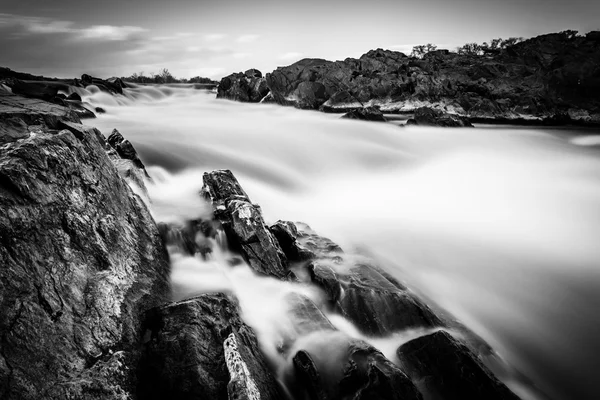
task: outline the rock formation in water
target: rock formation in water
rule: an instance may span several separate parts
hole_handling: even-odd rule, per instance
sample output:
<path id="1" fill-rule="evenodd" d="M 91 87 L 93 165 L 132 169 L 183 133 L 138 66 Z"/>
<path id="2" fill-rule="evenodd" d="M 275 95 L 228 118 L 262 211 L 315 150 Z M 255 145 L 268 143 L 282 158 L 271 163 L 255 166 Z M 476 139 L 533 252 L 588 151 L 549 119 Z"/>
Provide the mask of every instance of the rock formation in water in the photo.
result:
<path id="1" fill-rule="evenodd" d="M 200 195 L 213 206 L 213 219 L 187 221 L 186 225 L 155 224 L 143 199 L 147 177 L 144 164 L 131 143 L 116 129 L 107 139 L 97 129 L 82 125 L 76 113 L 65 107 L 0 91 L 0 397 L 4 399 L 71 398 L 100 399 L 285 399 L 388 399 L 401 400 L 473 398 L 513 399 L 517 397 L 477 359 L 479 348 L 487 348 L 446 317 L 440 315 L 370 259 L 344 252 L 336 243 L 317 234 L 305 224 L 279 221 L 269 226 L 232 173 L 226 169 L 205 174 Z M 169 254 L 178 254 L 207 258 L 221 235 L 226 236 L 230 251 L 237 254 L 230 261 L 231 269 L 244 262 L 256 274 L 293 283 L 309 285 L 323 291 L 322 304 L 295 292 L 281 300 L 291 327 L 276 347 L 282 365 L 277 368 L 265 356 L 255 331 L 243 321 L 241 308 L 233 293 L 206 294 L 171 303 Z M 367 338 L 381 338 L 404 332 L 422 332 L 397 350 L 399 361 L 390 359 L 366 341 L 340 332 L 329 318 L 333 314 L 345 317 Z M 457 339 L 448 332 L 457 332 L 468 340 Z M 258 71 L 248 71 L 246 75 L 258 78 Z"/>
<path id="2" fill-rule="evenodd" d="M 421 60 L 398 52 L 379 49 L 369 51 L 358 59 L 349 58 L 333 62 L 321 59 L 304 59 L 266 74 L 266 82 L 269 92 L 263 101 L 325 111 L 344 111 L 375 106 L 388 113 L 410 112 L 421 107 L 428 107 L 480 121 L 562 124 L 569 123 L 600 124 L 600 32 L 591 32 L 584 36 L 573 36 L 563 33 L 543 35 L 485 55 L 469 55 L 440 50 L 429 52 Z M 229 86 L 236 86 L 236 75 L 226 78 Z M 224 91 L 220 97 L 235 99 Z"/>

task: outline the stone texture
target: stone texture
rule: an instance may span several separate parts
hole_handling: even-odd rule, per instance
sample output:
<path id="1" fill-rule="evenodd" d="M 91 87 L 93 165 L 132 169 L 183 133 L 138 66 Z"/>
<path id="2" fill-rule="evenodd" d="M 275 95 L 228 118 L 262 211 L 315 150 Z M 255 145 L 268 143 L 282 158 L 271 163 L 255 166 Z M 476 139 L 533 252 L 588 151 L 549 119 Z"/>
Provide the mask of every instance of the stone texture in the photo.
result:
<path id="1" fill-rule="evenodd" d="M 443 111 L 425 107 L 420 107 L 414 111 L 414 116 L 405 123 L 408 125 L 421 125 L 428 126 L 451 127 L 473 127 L 468 118 L 453 114 L 444 113 Z"/>
<path id="2" fill-rule="evenodd" d="M 411 378 L 415 382 L 426 398 L 432 398 L 446 400 L 462 399 L 517 400 L 517 396 L 513 393 L 490 372 L 465 345 L 461 343 L 445 331 L 439 331 L 407 342 L 398 349 L 398 356 L 405 370 Z"/>
<path id="3" fill-rule="evenodd" d="M 167 298 L 169 266 L 157 228 L 143 202 L 118 175 L 95 132 L 83 130 L 76 135 L 69 129 L 56 132 L 37 131 L 25 138 L 3 145 L 0 154 L 0 306 L 3 311 L 0 317 L 0 397 L 4 399 L 54 399 L 75 398 L 98 399 L 132 398 L 135 386 L 140 316 L 144 311 L 161 303 Z M 51 123 L 69 111 L 49 105 L 36 106 L 29 118 L 46 117 Z"/>
<path id="4" fill-rule="evenodd" d="M 268 367 L 259 349 L 257 340 L 252 330 L 241 321 L 237 304 L 222 293 L 202 296 L 156 308 L 147 312 L 144 327 L 144 349 L 139 371 L 141 384 L 138 389 L 139 400 L 156 399 L 256 399 L 258 391 L 262 400 L 277 399 L 281 398 L 277 384 Z"/>
<path id="5" fill-rule="evenodd" d="M 233 100 L 243 102 L 260 102 L 269 92 L 266 80 L 262 77 L 262 73 L 258 70 L 254 69 L 250 69 L 244 73 L 235 73 L 223 78 L 220 82 L 217 88 L 217 98 Z"/>
<path id="6" fill-rule="evenodd" d="M 291 274 L 287 269 L 287 261 L 283 252 L 262 218 L 260 208 L 251 202 L 237 180 L 229 170 L 220 170 L 204 174 L 202 192 L 204 197 L 212 202 L 215 217 L 221 224 L 226 234 L 230 247 L 241 254 L 253 270 L 259 273 L 280 278 L 288 278 Z"/>

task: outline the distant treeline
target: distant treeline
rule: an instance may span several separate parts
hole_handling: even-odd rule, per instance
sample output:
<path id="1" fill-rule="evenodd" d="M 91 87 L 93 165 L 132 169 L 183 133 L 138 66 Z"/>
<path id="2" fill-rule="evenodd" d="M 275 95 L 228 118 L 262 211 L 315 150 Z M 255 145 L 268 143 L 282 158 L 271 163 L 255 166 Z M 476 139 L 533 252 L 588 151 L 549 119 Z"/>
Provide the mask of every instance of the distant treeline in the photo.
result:
<path id="1" fill-rule="evenodd" d="M 512 37 L 507 39 L 498 38 L 494 39 L 489 42 L 485 42 L 481 44 L 475 43 L 468 43 L 455 49 L 455 53 L 466 55 L 478 56 L 496 54 L 505 49 L 525 40 L 523 37 Z M 430 43 L 429 44 L 414 46 L 410 55 L 412 57 L 421 58 L 428 53 L 437 50 L 437 46 Z M 570 40 L 578 37 L 578 31 L 572 30 L 565 30 L 558 34 L 563 35 L 566 40 Z"/>
<path id="2" fill-rule="evenodd" d="M 183 78 L 177 78 L 172 75 L 166 68 L 162 68 L 158 73 L 150 73 L 146 76 L 143 72 L 135 73 L 128 77 L 122 77 L 121 79 L 124 81 L 138 83 L 155 83 L 159 84 L 172 83 L 191 83 L 210 84 L 219 83 L 209 78 L 201 77 L 197 76 L 192 78 L 187 79 Z"/>

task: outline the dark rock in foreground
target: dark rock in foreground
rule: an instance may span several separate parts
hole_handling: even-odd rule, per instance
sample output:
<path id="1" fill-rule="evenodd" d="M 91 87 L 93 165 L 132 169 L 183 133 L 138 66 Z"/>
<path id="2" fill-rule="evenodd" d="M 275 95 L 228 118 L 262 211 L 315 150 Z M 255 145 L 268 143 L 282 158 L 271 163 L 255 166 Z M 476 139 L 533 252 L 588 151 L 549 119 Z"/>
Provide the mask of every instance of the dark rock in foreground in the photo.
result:
<path id="1" fill-rule="evenodd" d="M 353 110 L 343 115 L 341 118 L 350 119 L 354 119 L 368 121 L 383 122 L 387 122 L 382 112 L 378 109 L 374 107 L 366 107 L 354 110 Z"/>
<path id="2" fill-rule="evenodd" d="M 406 372 L 417 385 L 426 398 L 432 398 L 446 400 L 477 399 L 502 400 L 518 400 L 517 396 L 513 393 L 490 372 L 465 345 L 455 339 L 445 331 L 439 331 L 429 335 L 423 336 L 406 343 L 398 349 L 398 356 Z"/>
<path id="3" fill-rule="evenodd" d="M 448 114 L 440 110 L 424 107 L 422 107 L 415 110 L 413 118 L 408 120 L 405 124 L 410 125 L 436 126 L 443 127 L 473 127 L 468 118 L 459 116 L 454 114 Z"/>
<path id="4" fill-rule="evenodd" d="M 63 399 L 68 398 L 109 399 L 130 397 L 135 391 L 135 369 L 139 355 L 138 338 L 142 312 L 167 300 L 169 265 L 156 226 L 146 207 L 119 175 L 106 153 L 102 136 L 67 121 L 71 128 L 50 132 L 46 127 L 5 145 L 0 156 L 0 349 L 0 399 Z M 52 106 L 50 114 L 43 114 L 40 118 L 53 124 L 58 112 L 68 115 L 68 111 L 58 111 Z M 40 114 L 23 115 L 13 112 L 26 120 Z M 45 106 L 36 107 L 36 112 L 44 113 Z"/>
<path id="5" fill-rule="evenodd" d="M 253 270 L 261 274 L 282 278 L 286 278 L 291 275 L 287 268 L 287 261 L 283 252 L 264 221 L 259 207 L 251 203 L 247 195 L 231 172 L 226 169 L 204 174 L 203 179 L 204 184 L 202 190 L 204 197 L 212 202 L 216 219 L 220 222 L 227 236 L 230 245 L 241 254 Z"/>
<path id="6" fill-rule="evenodd" d="M 253 399 L 276 400 L 281 398 L 278 385 L 271 373 L 261 353 L 254 332 L 240 320 L 237 304 L 222 294 L 202 296 L 157 308 L 147 312 L 144 327 L 144 355 L 140 363 L 138 394 L 139 400 L 150 399 Z"/>

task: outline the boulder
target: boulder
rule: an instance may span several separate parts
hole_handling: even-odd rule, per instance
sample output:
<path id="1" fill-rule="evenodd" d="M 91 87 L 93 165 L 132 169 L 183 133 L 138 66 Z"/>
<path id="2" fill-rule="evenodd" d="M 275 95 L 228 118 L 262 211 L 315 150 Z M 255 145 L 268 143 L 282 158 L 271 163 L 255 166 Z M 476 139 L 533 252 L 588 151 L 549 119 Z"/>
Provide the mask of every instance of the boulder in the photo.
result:
<path id="1" fill-rule="evenodd" d="M 102 91 L 107 92 L 113 94 L 123 94 L 123 89 L 125 85 L 120 78 L 113 78 L 110 80 L 104 80 L 99 78 L 93 77 L 87 74 L 83 74 L 79 82 L 83 88 L 92 85 L 96 86 Z M 75 86 L 78 86 L 77 81 Z"/>
<path id="2" fill-rule="evenodd" d="M 398 349 L 397 354 L 404 369 L 426 398 L 444 399 L 479 399 L 502 400 L 518 400 L 519 398 L 494 376 L 468 348 L 445 331 L 437 331 L 437 332 L 414 339 L 404 344 Z"/>
<path id="3" fill-rule="evenodd" d="M 108 144 L 113 148 L 114 148 L 121 158 L 125 159 L 130 160 L 139 168 L 145 171 L 145 167 L 143 163 L 140 159 L 135 149 L 131 143 L 123 137 L 117 129 L 113 129 L 107 140 Z"/>
<path id="4" fill-rule="evenodd" d="M 147 310 L 164 302 L 169 296 L 169 265 L 157 228 L 146 206 L 121 178 L 105 152 L 103 144 L 95 132 L 82 130 L 75 134 L 69 129 L 50 132 L 44 126 L 31 135 L 4 145 L 0 160 L 0 304 L 2 311 L 0 318 L 0 399 L 55 399 L 76 398 L 99 399 L 130 398 L 135 396 L 135 372 L 139 356 L 140 317 Z M 44 114 L 46 108 L 42 107 L 37 112 Z"/>
<path id="5" fill-rule="evenodd" d="M 287 259 L 273 235 L 269 230 L 262 217 L 260 209 L 257 205 L 252 204 L 237 180 L 229 170 L 219 170 L 204 174 L 203 181 L 202 195 L 208 200 L 212 202 L 215 217 L 220 223 L 227 236 L 228 242 L 231 248 L 239 252 L 253 270 L 261 274 L 282 278 L 289 278 L 293 275 L 287 269 Z"/>
<path id="6" fill-rule="evenodd" d="M 270 92 L 265 79 L 262 76 L 261 72 L 252 68 L 244 73 L 235 73 L 223 78 L 220 82 L 217 88 L 217 98 L 221 98 L 243 102 L 259 102 Z"/>
<path id="7" fill-rule="evenodd" d="M 444 113 L 443 111 L 426 107 L 422 107 L 414 110 L 414 117 L 406 122 L 407 125 L 421 125 L 428 126 L 451 127 L 474 127 L 467 118 L 452 114 Z"/>
<path id="8" fill-rule="evenodd" d="M 378 109 L 374 107 L 364 107 L 366 108 L 355 109 L 345 114 L 340 118 L 349 119 L 354 119 L 366 121 L 385 122 L 387 121 L 384 116 L 382 112 Z"/>
<path id="9" fill-rule="evenodd" d="M 282 398 L 278 384 L 274 378 L 260 350 L 254 331 L 240 320 L 238 304 L 223 294 L 214 294 L 201 296 L 153 309 L 146 313 L 143 329 L 143 356 L 140 361 L 138 373 L 140 381 L 137 392 L 139 400 L 164 399 L 252 399 L 277 400 Z"/>

